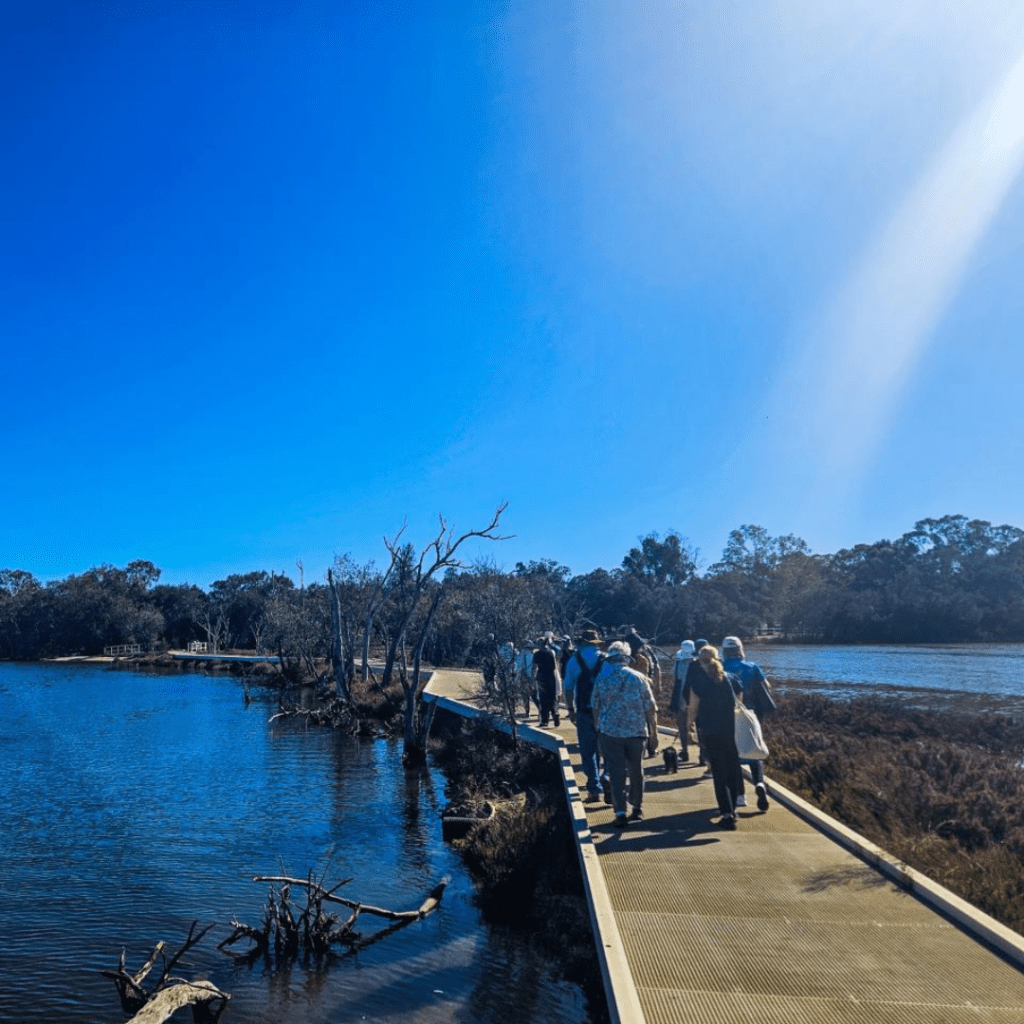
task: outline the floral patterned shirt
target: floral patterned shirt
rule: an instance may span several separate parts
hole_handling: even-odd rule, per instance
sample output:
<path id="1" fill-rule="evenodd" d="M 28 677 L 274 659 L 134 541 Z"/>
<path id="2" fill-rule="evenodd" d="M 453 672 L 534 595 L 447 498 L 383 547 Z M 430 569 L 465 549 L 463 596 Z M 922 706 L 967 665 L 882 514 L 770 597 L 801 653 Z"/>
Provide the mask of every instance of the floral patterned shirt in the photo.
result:
<path id="1" fill-rule="evenodd" d="M 619 662 L 606 662 L 596 678 L 593 695 L 593 706 L 598 732 L 615 737 L 648 737 L 648 712 L 653 713 L 656 706 L 652 690 L 647 677 Z"/>

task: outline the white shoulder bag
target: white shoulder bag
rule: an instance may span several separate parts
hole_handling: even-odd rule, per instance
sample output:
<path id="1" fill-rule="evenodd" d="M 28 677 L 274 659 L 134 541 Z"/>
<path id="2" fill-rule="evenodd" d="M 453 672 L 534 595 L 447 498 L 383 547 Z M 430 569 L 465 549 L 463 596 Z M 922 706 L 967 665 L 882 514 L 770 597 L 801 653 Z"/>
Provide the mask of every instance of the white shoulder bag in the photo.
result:
<path id="1" fill-rule="evenodd" d="M 769 752 L 763 737 L 760 723 L 753 711 L 746 707 L 740 700 L 738 696 L 734 695 L 734 723 L 736 744 L 740 758 L 746 760 L 761 760 L 767 758 Z"/>

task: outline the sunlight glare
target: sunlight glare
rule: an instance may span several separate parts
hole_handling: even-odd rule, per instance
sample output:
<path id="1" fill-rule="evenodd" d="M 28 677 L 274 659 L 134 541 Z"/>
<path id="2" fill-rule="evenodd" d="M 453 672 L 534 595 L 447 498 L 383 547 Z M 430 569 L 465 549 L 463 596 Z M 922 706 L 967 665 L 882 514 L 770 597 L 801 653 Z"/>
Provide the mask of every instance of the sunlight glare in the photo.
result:
<path id="1" fill-rule="evenodd" d="M 798 444 L 813 480 L 807 500 L 837 503 L 853 490 L 869 467 L 896 412 L 910 372 L 921 357 L 934 328 L 956 294 L 974 250 L 993 220 L 1024 164 L 1024 54 L 963 124 L 918 182 L 911 189 L 833 301 L 812 325 L 803 351 L 768 413 L 775 423 Z"/>

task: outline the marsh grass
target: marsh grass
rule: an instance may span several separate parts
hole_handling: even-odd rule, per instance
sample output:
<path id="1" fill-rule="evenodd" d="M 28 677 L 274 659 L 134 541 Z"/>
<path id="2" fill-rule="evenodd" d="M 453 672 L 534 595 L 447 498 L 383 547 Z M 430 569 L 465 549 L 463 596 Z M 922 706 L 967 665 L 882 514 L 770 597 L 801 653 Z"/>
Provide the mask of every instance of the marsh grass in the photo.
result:
<path id="1" fill-rule="evenodd" d="M 816 695 L 792 694 L 779 701 L 779 709 L 765 727 L 772 753 L 765 770 L 774 779 L 1012 929 L 1024 933 L 1024 769 L 1020 765 L 1024 744 L 1024 715 L 973 710 L 956 700 L 945 701 L 936 711 L 910 707 L 904 701 L 870 696 L 840 703 Z"/>

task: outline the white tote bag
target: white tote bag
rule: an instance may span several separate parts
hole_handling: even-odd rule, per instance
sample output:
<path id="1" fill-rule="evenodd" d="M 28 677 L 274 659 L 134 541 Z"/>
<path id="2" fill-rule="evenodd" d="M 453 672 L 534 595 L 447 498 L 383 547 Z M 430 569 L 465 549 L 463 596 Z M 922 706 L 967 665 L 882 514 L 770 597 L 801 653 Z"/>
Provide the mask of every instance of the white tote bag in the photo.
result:
<path id="1" fill-rule="evenodd" d="M 754 712 L 741 703 L 738 698 L 734 698 L 734 723 L 736 744 L 740 758 L 746 760 L 758 760 L 765 759 L 768 755 L 768 749 L 764 740 L 760 724 Z"/>

